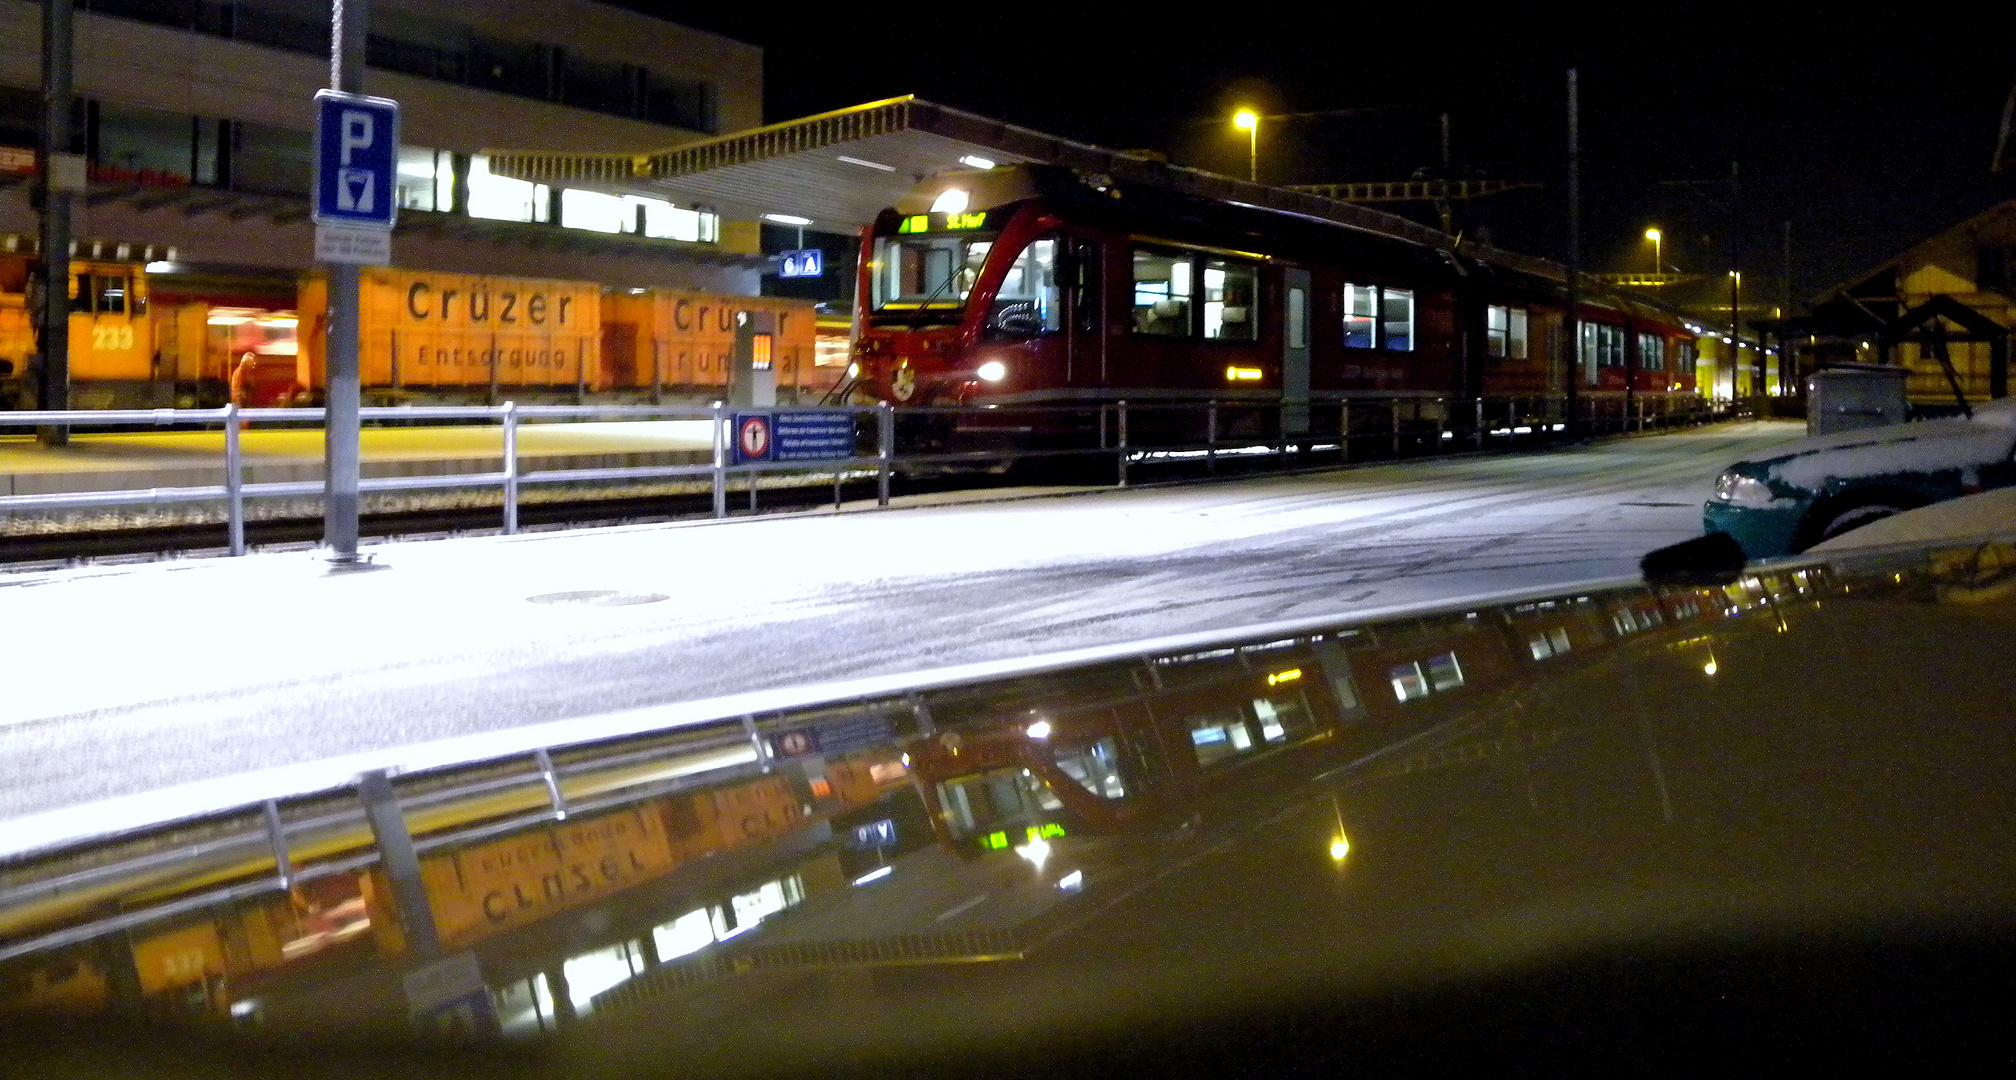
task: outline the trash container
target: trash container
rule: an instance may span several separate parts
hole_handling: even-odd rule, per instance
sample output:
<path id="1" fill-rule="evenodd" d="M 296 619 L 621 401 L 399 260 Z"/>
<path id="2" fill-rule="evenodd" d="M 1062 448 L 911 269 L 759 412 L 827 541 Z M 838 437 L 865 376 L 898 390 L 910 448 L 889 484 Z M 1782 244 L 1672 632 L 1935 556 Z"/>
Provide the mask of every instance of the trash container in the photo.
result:
<path id="1" fill-rule="evenodd" d="M 1901 367 L 1877 365 L 1837 365 L 1815 371 L 1807 378 L 1808 434 L 1814 435 L 1901 423 L 1907 419 L 1906 382 L 1908 371 Z"/>

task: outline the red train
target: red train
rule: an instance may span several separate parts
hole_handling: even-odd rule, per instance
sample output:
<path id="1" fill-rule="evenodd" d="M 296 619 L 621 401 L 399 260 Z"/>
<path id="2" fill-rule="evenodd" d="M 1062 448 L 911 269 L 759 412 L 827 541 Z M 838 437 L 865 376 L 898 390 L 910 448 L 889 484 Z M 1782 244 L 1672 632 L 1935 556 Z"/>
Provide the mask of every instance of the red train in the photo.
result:
<path id="1" fill-rule="evenodd" d="M 1039 165 L 950 171 L 927 179 L 865 231 L 859 276 L 854 388 L 860 398 L 904 405 L 1002 406 L 999 432 L 1031 431 L 1030 405 L 1228 403 L 1279 416 L 1283 435 L 1336 433 L 1339 414 L 1319 404 L 1346 394 L 1361 402 L 1425 395 L 1460 400 L 1558 397 L 1566 391 L 1560 356 L 1565 280 L 1552 264 L 1452 241 L 1444 246 L 1298 214 Z M 1578 392 L 1692 398 L 1695 339 L 1676 315 L 1616 298 L 1583 303 Z"/>

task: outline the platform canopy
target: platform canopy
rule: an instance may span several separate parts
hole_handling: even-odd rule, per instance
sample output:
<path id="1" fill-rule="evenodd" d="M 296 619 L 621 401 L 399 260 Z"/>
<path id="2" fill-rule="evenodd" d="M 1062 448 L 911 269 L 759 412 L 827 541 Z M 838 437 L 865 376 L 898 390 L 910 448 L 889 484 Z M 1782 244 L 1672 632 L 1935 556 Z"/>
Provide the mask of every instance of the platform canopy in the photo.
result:
<path id="1" fill-rule="evenodd" d="M 491 172 L 541 184 L 666 199 L 685 206 L 705 206 L 729 219 L 758 220 L 774 214 L 809 219 L 812 228 L 847 233 L 866 225 L 924 178 L 950 168 L 971 167 L 975 158 L 996 164 L 1035 163 L 1065 166 L 1118 181 L 1150 182 L 1229 202 L 1275 210 L 1448 249 L 1456 247 L 1456 239 L 1408 219 L 1322 195 L 1260 184 L 1162 163 L 1146 155 L 1094 147 L 908 96 L 866 104 L 655 151 L 595 153 L 488 150 Z"/>

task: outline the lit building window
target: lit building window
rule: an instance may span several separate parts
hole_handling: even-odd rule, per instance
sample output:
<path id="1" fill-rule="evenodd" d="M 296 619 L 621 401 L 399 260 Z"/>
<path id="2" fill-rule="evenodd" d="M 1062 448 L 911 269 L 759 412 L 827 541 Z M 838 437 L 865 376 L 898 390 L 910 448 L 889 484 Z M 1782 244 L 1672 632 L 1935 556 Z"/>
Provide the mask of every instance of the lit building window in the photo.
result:
<path id="1" fill-rule="evenodd" d="M 549 187 L 493 174 L 490 170 L 487 155 L 478 155 L 471 161 L 468 184 L 468 212 L 471 217 L 523 222 L 540 222 L 548 219 Z"/>
<path id="2" fill-rule="evenodd" d="M 622 233 L 630 230 L 635 220 L 635 212 L 626 206 L 623 198 L 598 192 L 579 189 L 562 189 L 560 197 L 560 224 L 564 227 L 609 233 Z"/>

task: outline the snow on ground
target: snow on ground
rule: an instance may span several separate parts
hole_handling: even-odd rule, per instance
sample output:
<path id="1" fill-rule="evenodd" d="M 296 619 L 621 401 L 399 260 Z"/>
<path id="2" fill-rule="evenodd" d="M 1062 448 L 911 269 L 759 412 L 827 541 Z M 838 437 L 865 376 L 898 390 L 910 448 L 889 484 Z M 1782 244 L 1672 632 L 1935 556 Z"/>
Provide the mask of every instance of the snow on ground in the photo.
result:
<path id="1" fill-rule="evenodd" d="M 1211 484 L 738 521 L 383 545 L 371 550 L 386 569 L 330 576 L 309 555 L 285 554 L 0 577 L 0 625 L 14 678 L 0 710 L 0 765 L 12 779 L 0 801 L 0 817 L 345 754 L 730 693 L 1045 653 L 1063 649 L 1632 573 L 1643 552 L 1699 533 L 1701 504 L 1723 466 L 1798 437 L 1798 425 L 1754 423 L 1627 440 L 1563 452 L 1421 461 Z M 532 602 L 527 598 L 602 590 L 667 599 L 619 606 Z"/>

